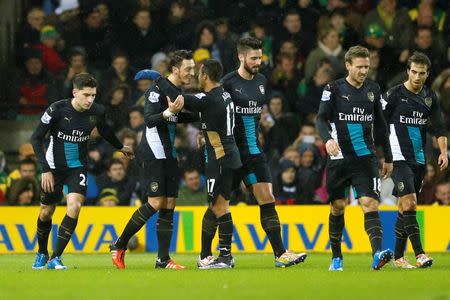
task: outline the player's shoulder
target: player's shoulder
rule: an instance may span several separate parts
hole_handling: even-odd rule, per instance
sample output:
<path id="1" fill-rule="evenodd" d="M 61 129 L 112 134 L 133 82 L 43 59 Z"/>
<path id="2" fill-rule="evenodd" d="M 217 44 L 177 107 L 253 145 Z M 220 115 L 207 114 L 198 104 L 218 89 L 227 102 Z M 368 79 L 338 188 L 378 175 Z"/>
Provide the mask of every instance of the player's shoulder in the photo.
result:
<path id="1" fill-rule="evenodd" d="M 432 98 L 436 97 L 436 94 L 435 93 L 429 86 L 425 85 L 424 85 L 422 89 L 422 90 L 424 97 L 434 97 Z"/>
<path id="2" fill-rule="evenodd" d="M 261 73 L 257 73 L 254 77 L 255 80 L 265 80 L 263 81 L 267 80 L 266 76 L 265 75 Z"/>
<path id="3" fill-rule="evenodd" d="M 161 91 L 159 87 L 156 83 L 153 83 L 145 93 L 144 95 L 145 99 L 146 100 L 150 101 L 152 103 L 156 103 L 160 101 Z M 147 104 L 147 101 L 146 102 Z"/>
<path id="4" fill-rule="evenodd" d="M 60 113 L 66 108 L 70 107 L 71 105 L 71 99 L 64 99 L 56 101 L 49 105 L 46 111 L 47 114 L 52 116 L 56 116 Z"/>
<path id="5" fill-rule="evenodd" d="M 237 70 L 230 72 L 223 76 L 222 81 L 221 79 L 222 84 L 227 84 L 239 78 Z"/>
<path id="6" fill-rule="evenodd" d="M 381 89 L 378 83 L 370 79 L 366 79 L 366 86 L 367 88 L 376 92 L 381 92 Z"/>
<path id="7" fill-rule="evenodd" d="M 62 99 L 57 101 L 56 101 L 49 105 L 49 109 L 54 110 L 59 110 L 70 105 L 71 105 L 71 99 Z"/>
<path id="8" fill-rule="evenodd" d="M 391 98 L 396 96 L 400 94 L 401 93 L 403 84 L 398 84 L 388 89 L 385 94 L 387 98 Z"/>
<path id="9" fill-rule="evenodd" d="M 97 103 L 94 102 L 91 107 L 90 110 L 91 114 L 97 115 L 101 115 L 105 113 L 105 109 L 104 105 Z"/>

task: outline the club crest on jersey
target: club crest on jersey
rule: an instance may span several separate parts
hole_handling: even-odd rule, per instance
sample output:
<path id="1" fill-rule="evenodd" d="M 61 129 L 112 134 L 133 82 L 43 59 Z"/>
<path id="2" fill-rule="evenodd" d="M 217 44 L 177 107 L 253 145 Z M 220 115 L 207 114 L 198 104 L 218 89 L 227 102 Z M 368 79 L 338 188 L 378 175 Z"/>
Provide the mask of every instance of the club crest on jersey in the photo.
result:
<path id="1" fill-rule="evenodd" d="M 429 107 L 431 107 L 432 103 L 432 98 L 430 97 L 426 97 L 424 100 L 426 105 Z"/>
<path id="2" fill-rule="evenodd" d="M 398 189 L 401 193 L 404 189 L 404 183 L 403 182 L 399 182 L 397 186 Z"/>
<path id="3" fill-rule="evenodd" d="M 375 98 L 374 95 L 374 93 L 373 92 L 369 92 L 367 93 L 368 99 L 372 102 L 373 102 Z"/>
<path id="4" fill-rule="evenodd" d="M 150 92 L 148 98 L 149 101 L 153 103 L 156 103 L 160 100 L 159 99 L 160 94 L 155 92 Z"/>
<path id="5" fill-rule="evenodd" d="M 264 95 L 265 94 L 265 90 L 263 85 L 259 85 L 260 92 Z"/>
<path id="6" fill-rule="evenodd" d="M 152 192 L 156 192 L 158 190 L 159 186 L 157 182 L 152 182 L 150 186 Z"/>
<path id="7" fill-rule="evenodd" d="M 89 119 L 89 121 L 91 125 L 95 125 L 96 121 L 96 116 L 90 116 Z"/>

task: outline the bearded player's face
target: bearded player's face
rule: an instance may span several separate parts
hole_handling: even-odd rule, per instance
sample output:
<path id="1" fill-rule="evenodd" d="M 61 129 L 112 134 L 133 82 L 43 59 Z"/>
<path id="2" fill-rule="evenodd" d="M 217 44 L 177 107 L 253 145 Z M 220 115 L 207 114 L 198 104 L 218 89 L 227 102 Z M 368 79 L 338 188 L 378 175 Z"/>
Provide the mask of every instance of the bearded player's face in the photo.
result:
<path id="1" fill-rule="evenodd" d="M 244 53 L 239 55 L 240 63 L 243 64 L 244 68 L 248 73 L 252 75 L 256 75 L 259 71 L 261 65 L 262 59 L 262 51 L 263 50 L 260 49 L 256 50 L 250 50 Z"/>

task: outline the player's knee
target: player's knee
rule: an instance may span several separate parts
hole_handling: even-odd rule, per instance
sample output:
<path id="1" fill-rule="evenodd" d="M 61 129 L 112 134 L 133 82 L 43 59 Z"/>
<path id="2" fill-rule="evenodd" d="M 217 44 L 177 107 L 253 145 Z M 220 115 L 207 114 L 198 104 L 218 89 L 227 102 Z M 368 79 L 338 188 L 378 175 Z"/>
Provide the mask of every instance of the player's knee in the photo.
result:
<path id="1" fill-rule="evenodd" d="M 407 195 L 402 199 L 401 204 L 402 202 L 402 210 L 405 211 L 412 211 L 416 210 L 416 207 L 417 203 L 416 198 L 414 194 L 409 194 L 411 195 Z"/>
<path id="2" fill-rule="evenodd" d="M 229 207 L 223 204 L 217 204 L 217 203 L 212 206 L 211 205 L 211 210 L 212 210 L 214 214 L 217 218 L 222 216 L 229 212 L 228 208 Z"/>
<path id="3" fill-rule="evenodd" d="M 160 200 L 162 199 L 156 198 L 148 198 L 148 203 L 157 211 L 159 211 L 162 207 L 163 209 L 163 201 Z"/>
<path id="4" fill-rule="evenodd" d="M 331 211 L 333 215 L 340 215 L 344 214 L 345 210 L 345 200 L 335 200 L 334 202 L 333 200 L 331 207 Z"/>
<path id="5" fill-rule="evenodd" d="M 360 199 L 360 203 L 364 212 L 366 213 L 367 212 L 378 211 L 378 206 L 379 204 L 377 200 L 373 198 L 367 197 L 361 197 Z"/>
<path id="6" fill-rule="evenodd" d="M 39 215 L 39 219 L 42 221 L 49 221 L 53 218 L 52 217 L 54 211 L 54 207 L 50 206 L 44 206 L 46 207 L 41 207 L 41 209 Z"/>
<path id="7" fill-rule="evenodd" d="M 83 202 L 75 200 L 73 201 L 68 202 L 67 207 L 67 214 L 71 217 L 75 218 L 76 216 L 77 218 L 81 209 L 82 203 Z"/>

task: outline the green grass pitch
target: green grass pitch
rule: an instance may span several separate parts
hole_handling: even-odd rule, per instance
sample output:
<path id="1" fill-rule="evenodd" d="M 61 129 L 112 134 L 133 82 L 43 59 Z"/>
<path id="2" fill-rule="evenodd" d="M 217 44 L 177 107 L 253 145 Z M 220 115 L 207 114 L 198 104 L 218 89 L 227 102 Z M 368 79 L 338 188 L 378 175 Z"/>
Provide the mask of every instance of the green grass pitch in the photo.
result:
<path id="1" fill-rule="evenodd" d="M 250 254 L 235 255 L 236 268 L 229 270 L 196 270 L 196 255 L 172 255 L 176 260 L 188 266 L 187 270 L 154 270 L 155 254 L 127 254 L 126 259 L 127 270 L 114 270 L 108 254 L 92 254 L 64 255 L 64 263 L 71 269 L 64 271 L 44 270 L 36 271 L 30 270 L 35 255 L 0 255 L 0 299 L 164 299 L 298 299 L 437 299 L 441 300 L 450 299 L 450 254 L 434 254 L 435 263 L 430 269 L 400 270 L 388 265 L 378 272 L 370 271 L 371 258 L 369 254 L 348 254 L 344 256 L 344 272 L 330 273 L 328 269 L 330 258 L 329 254 L 310 254 L 305 263 L 285 269 L 275 269 L 272 255 Z M 409 255 L 410 261 L 414 258 Z"/>

